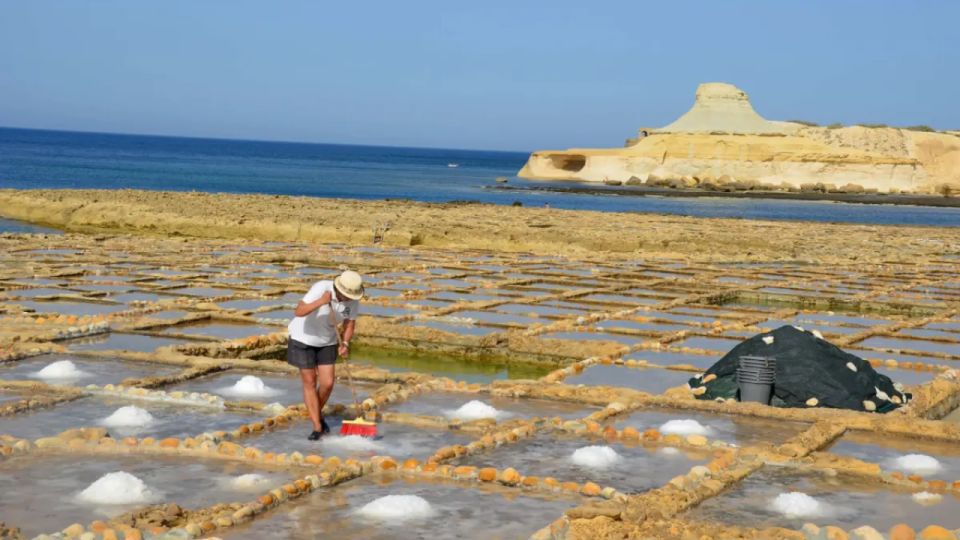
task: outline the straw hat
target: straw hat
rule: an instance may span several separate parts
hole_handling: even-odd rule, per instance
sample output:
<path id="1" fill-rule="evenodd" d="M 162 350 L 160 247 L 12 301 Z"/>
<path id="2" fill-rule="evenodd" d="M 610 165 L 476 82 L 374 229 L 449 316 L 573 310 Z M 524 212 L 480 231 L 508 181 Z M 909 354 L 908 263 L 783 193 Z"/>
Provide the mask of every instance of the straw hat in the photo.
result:
<path id="1" fill-rule="evenodd" d="M 337 291 L 348 298 L 354 300 L 360 300 L 364 295 L 364 289 L 361 275 L 354 271 L 346 270 L 334 280 L 334 285 Z"/>

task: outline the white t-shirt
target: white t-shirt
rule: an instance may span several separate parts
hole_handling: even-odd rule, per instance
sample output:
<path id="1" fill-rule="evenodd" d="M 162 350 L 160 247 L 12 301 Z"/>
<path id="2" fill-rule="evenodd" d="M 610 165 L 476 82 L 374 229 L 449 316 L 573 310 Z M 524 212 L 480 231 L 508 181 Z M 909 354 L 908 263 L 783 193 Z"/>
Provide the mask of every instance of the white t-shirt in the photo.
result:
<path id="1" fill-rule="evenodd" d="M 333 281 L 325 280 L 314 284 L 302 299 L 303 303 L 311 303 L 317 301 L 326 291 L 331 293 L 331 303 L 320 307 L 304 317 L 294 317 L 288 326 L 289 337 L 304 344 L 317 347 L 323 347 L 337 344 L 336 329 L 330 320 L 330 309 L 333 308 L 336 314 L 337 325 L 345 320 L 356 320 L 359 314 L 359 301 L 351 300 L 340 302 L 337 299 Z"/>

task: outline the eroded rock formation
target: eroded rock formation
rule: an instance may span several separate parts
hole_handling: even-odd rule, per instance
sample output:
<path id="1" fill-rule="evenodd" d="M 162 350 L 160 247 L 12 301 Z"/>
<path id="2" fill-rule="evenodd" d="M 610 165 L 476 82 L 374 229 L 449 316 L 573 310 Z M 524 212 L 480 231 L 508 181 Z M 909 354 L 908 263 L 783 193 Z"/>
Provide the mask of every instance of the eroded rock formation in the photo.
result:
<path id="1" fill-rule="evenodd" d="M 684 188 L 773 189 L 850 192 L 884 192 L 942 193 L 960 191 L 960 136 L 952 132 L 931 132 L 892 128 L 871 128 L 859 126 L 840 128 L 810 127 L 795 123 L 766 120 L 755 112 L 746 93 L 732 85 L 721 83 L 705 83 L 698 88 L 694 106 L 676 121 L 660 129 L 644 129 L 623 148 L 595 149 L 576 149 L 534 152 L 519 173 L 521 177 L 558 180 L 617 181 Z"/>

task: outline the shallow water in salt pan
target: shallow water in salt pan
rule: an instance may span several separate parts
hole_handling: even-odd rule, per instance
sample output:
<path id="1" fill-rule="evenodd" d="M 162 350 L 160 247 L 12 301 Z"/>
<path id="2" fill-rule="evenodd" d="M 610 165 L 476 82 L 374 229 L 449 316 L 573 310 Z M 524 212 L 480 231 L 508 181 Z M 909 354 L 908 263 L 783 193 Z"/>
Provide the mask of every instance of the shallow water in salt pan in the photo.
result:
<path id="1" fill-rule="evenodd" d="M 609 463 L 602 459 L 604 454 L 588 450 L 586 457 L 582 451 L 578 459 L 574 459 L 575 452 L 589 446 L 606 446 L 607 443 L 589 438 L 544 434 L 539 434 L 534 437 L 461 459 L 461 463 L 479 467 L 514 468 L 522 474 L 544 477 L 550 476 L 560 481 L 594 482 L 603 487 L 611 486 L 626 493 L 640 492 L 662 485 L 674 476 L 688 472 L 692 466 L 706 462 L 710 456 L 707 452 L 665 450 L 663 446 L 623 445 L 618 444 L 608 445 L 621 457 Z"/>
<path id="2" fill-rule="evenodd" d="M 39 534 L 59 531 L 75 522 L 88 523 L 92 520 L 114 516 L 144 505 L 104 505 L 88 504 L 78 500 L 77 495 L 105 474 L 118 471 L 128 472 L 141 480 L 164 501 L 175 502 L 187 508 L 198 508 L 217 503 L 250 498 L 249 494 L 224 488 L 228 479 L 251 471 L 251 468 L 238 463 L 216 460 L 166 458 L 159 456 L 90 456 L 79 459 L 75 456 L 46 456 L 36 459 L 24 455 L 0 462 L 0 506 L 3 510 L 3 520 L 15 524 L 29 537 Z M 271 479 L 271 488 L 289 480 L 290 476 L 284 473 L 257 471 Z"/>
<path id="3" fill-rule="evenodd" d="M 124 305 L 103 304 L 91 302 L 69 301 L 17 301 L 14 303 L 38 313 L 53 313 L 57 314 L 81 316 L 86 315 L 102 315 L 121 311 L 127 309 Z"/>
<path id="4" fill-rule="evenodd" d="M 53 362 L 69 360 L 86 376 L 81 378 L 49 379 L 45 381 L 51 384 L 72 385 L 103 384 L 116 384 L 128 378 L 136 378 L 166 375 L 179 371 L 180 368 L 161 364 L 152 364 L 126 361 L 114 358 L 104 357 L 91 358 L 67 354 L 47 354 L 0 365 L 0 379 L 15 380 L 27 380 L 36 379 L 39 371 Z"/>
<path id="5" fill-rule="evenodd" d="M 408 400 L 390 405 L 387 410 L 422 415 L 452 417 L 458 416 L 453 413 L 468 402 L 476 400 L 493 407 L 502 413 L 497 419 L 524 417 L 533 417 L 550 418 L 558 416 L 564 418 L 582 418 L 591 413 L 595 408 L 575 403 L 545 400 L 502 397 L 485 394 L 474 394 L 447 392 L 430 392 L 412 396 Z"/>
<path id="6" fill-rule="evenodd" d="M 70 350 L 82 351 L 109 350 L 122 350 L 138 352 L 152 352 L 161 347 L 173 345 L 179 345 L 197 342 L 194 341 L 176 338 L 170 338 L 148 335 L 115 333 L 111 333 L 75 339 L 63 342 Z"/>
<path id="7" fill-rule="evenodd" d="M 458 483 L 453 481 L 390 479 L 365 477 L 331 489 L 315 492 L 243 526 L 223 532 L 224 540 L 259 540 L 265 538 L 280 540 L 335 537 L 343 539 L 398 540 L 513 539 L 527 537 L 567 509 L 579 504 L 582 499 L 575 496 L 552 495 L 548 497 L 541 494 L 522 492 L 492 485 Z M 412 495 L 426 500 L 432 511 L 430 517 L 398 522 L 359 515 L 358 511 L 371 502 L 388 495 Z"/>
<path id="8" fill-rule="evenodd" d="M 203 337 L 207 337 L 222 340 L 242 339 L 247 337 L 263 335 L 278 331 L 279 328 L 254 324 L 204 320 L 204 321 L 173 326 L 164 328 L 163 333 Z"/>
<path id="9" fill-rule="evenodd" d="M 576 385 L 600 385 L 625 387 L 655 394 L 659 394 L 672 387 L 685 384 L 695 373 L 655 368 L 634 368 L 612 365 L 595 365 L 587 368 L 580 374 L 569 376 L 564 380 L 565 384 Z"/>
<path id="10" fill-rule="evenodd" d="M 821 525 L 835 525 L 848 529 L 867 524 L 883 532 L 898 523 L 905 523 L 918 530 L 930 524 L 937 524 L 950 528 L 960 527 L 960 501 L 948 495 L 944 496 L 940 504 L 929 506 L 918 505 L 912 498 L 912 492 L 873 482 L 842 476 L 831 477 L 814 472 L 802 473 L 786 469 L 781 470 L 772 467 L 757 472 L 718 496 L 707 500 L 683 516 L 696 521 L 709 520 L 758 528 L 776 526 L 798 529 L 807 521 Z M 778 495 L 795 491 L 806 494 L 819 501 L 820 515 L 790 518 L 776 511 L 771 503 Z"/>
<path id="11" fill-rule="evenodd" d="M 926 478 L 945 480 L 949 482 L 960 479 L 960 449 L 955 444 L 888 435 L 880 435 L 857 432 L 849 432 L 826 450 L 835 454 L 853 457 L 867 462 L 879 464 L 885 471 L 898 471 L 908 474 L 918 473 Z M 937 471 L 909 470 L 910 459 L 899 463 L 897 459 L 911 454 L 919 454 L 932 457 L 938 461 L 941 467 Z"/>
<path id="12" fill-rule="evenodd" d="M 377 424 L 377 437 L 372 439 L 343 441 L 339 434 L 342 419 L 328 416 L 326 420 L 331 428 L 331 434 L 325 436 L 319 441 L 308 441 L 307 437 L 312 429 L 310 422 L 305 419 L 288 426 L 273 429 L 256 436 L 245 439 L 243 443 L 263 450 L 276 453 L 298 451 L 305 455 L 312 454 L 344 458 L 366 459 L 376 455 L 389 455 L 400 461 L 411 457 L 421 460 L 426 459 L 441 447 L 456 444 L 466 444 L 479 437 L 475 434 L 469 434 L 447 429 L 424 428 L 389 422 L 381 422 Z"/>
<path id="13" fill-rule="evenodd" d="M 229 431 L 243 424 L 262 420 L 262 416 L 220 410 L 213 408 L 180 406 L 147 400 L 128 400 L 111 397 L 99 397 L 95 396 L 58 404 L 54 407 L 34 410 L 13 415 L 0 417 L 0 433 L 31 439 L 56 435 L 68 429 L 80 427 L 100 427 L 103 420 L 124 406 L 136 406 L 149 412 L 154 418 L 154 422 L 144 426 L 108 427 L 108 432 L 115 438 L 130 436 L 141 438 L 149 436 L 157 438 L 194 436 L 205 432 L 221 430 Z"/>
<path id="14" fill-rule="evenodd" d="M 696 411 L 684 411 L 668 409 L 644 409 L 632 413 L 621 419 L 617 417 L 614 425 L 619 429 L 630 426 L 642 431 L 648 428 L 660 428 L 667 422 L 674 420 L 693 420 L 708 428 L 707 437 L 711 440 L 721 440 L 743 446 L 749 444 L 779 444 L 806 428 L 805 424 L 794 422 L 700 412 Z"/>
<path id="15" fill-rule="evenodd" d="M 175 390 L 212 393 L 223 396 L 228 400 L 251 400 L 271 403 L 275 401 L 285 405 L 303 403 L 302 384 L 297 374 L 268 374 L 242 370 L 232 370 L 190 380 L 167 387 L 166 390 Z M 261 395 L 243 394 L 230 391 L 246 376 L 254 376 L 261 380 L 265 385 L 277 392 Z M 352 404 L 352 396 L 346 380 L 337 380 L 328 403 L 333 404 Z M 378 385 L 354 381 L 358 397 L 361 401 L 378 388 Z M 345 376 L 341 369 L 340 375 Z"/>

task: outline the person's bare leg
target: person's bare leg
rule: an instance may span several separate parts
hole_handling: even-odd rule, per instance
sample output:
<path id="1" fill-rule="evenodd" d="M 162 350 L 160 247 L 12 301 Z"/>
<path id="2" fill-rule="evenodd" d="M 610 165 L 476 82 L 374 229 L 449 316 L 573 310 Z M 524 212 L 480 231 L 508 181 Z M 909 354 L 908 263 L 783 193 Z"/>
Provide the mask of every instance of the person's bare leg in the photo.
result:
<path id="1" fill-rule="evenodd" d="M 302 381 L 304 402 L 313 425 L 313 431 L 321 431 L 321 424 L 320 422 L 322 406 L 318 400 L 317 383 L 317 370 L 313 369 L 300 369 L 301 381 Z"/>
<path id="2" fill-rule="evenodd" d="M 331 394 L 334 386 L 335 376 L 335 364 L 328 365 L 318 365 L 316 369 L 317 377 L 317 393 L 319 405 L 321 413 Z"/>

